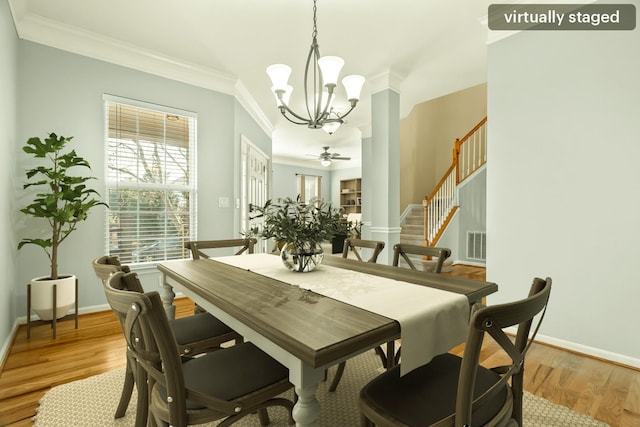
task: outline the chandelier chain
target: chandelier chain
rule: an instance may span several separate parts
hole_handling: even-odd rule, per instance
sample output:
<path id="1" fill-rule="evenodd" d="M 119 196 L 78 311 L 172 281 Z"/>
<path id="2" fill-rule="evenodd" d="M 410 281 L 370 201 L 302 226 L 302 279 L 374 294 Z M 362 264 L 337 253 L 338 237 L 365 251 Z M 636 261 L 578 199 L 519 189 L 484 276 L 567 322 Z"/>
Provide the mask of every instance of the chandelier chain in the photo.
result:
<path id="1" fill-rule="evenodd" d="M 313 3 L 313 28 L 312 37 L 314 41 L 317 37 L 317 6 L 316 4 L 317 0 L 314 0 Z"/>

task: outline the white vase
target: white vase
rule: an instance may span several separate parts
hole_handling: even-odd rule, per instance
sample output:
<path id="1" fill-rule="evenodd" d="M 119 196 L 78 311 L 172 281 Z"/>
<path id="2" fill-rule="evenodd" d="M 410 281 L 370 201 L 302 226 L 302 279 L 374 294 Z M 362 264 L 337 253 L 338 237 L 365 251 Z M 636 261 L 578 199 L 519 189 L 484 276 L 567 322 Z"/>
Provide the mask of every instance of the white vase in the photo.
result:
<path id="1" fill-rule="evenodd" d="M 75 303 L 76 297 L 75 289 L 76 277 L 73 275 L 61 275 L 58 279 L 54 280 L 49 279 L 48 276 L 31 279 L 31 309 L 43 320 L 53 320 L 54 316 L 53 299 L 53 285 L 56 284 L 56 299 L 55 318 L 58 319 L 64 317 Z"/>

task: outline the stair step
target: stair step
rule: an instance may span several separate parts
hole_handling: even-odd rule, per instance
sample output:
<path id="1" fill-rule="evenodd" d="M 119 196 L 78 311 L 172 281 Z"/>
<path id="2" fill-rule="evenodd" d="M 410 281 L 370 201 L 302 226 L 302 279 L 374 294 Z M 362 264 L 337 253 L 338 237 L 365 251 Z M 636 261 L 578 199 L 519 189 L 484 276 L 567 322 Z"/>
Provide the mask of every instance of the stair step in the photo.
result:
<path id="1" fill-rule="evenodd" d="M 407 244 L 418 245 L 422 245 L 424 242 L 424 236 L 422 235 L 410 234 L 400 234 L 400 243 Z"/>
<path id="2" fill-rule="evenodd" d="M 419 225 L 423 225 L 424 221 L 424 217 L 413 216 L 409 216 L 405 218 L 405 224 Z"/>
<path id="3" fill-rule="evenodd" d="M 422 225 L 403 224 L 401 233 L 410 234 L 418 234 L 423 235 L 424 233 L 424 229 Z"/>

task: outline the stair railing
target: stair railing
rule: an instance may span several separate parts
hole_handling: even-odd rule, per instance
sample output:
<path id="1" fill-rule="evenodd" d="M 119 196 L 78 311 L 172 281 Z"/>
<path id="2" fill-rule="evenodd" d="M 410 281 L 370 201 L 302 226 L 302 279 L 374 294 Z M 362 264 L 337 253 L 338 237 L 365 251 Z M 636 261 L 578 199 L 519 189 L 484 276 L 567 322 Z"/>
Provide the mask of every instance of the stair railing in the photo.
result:
<path id="1" fill-rule="evenodd" d="M 486 163 L 486 124 L 487 118 L 485 117 L 470 131 L 461 139 L 456 139 L 455 146 L 453 150 L 453 161 L 451 165 L 430 195 L 424 198 L 423 205 L 425 210 L 424 219 L 424 245 L 433 247 L 439 239 L 458 208 L 457 203 L 457 186 Z"/>

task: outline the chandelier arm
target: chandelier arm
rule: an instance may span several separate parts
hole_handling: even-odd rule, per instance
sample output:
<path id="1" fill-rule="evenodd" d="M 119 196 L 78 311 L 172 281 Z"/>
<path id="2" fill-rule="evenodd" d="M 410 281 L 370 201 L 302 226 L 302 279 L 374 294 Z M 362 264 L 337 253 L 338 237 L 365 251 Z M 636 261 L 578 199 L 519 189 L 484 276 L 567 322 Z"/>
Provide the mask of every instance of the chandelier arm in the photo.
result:
<path id="1" fill-rule="evenodd" d="M 285 112 L 285 110 L 281 110 L 281 113 L 285 119 L 292 123 L 300 125 L 307 125 L 310 123 L 309 120 L 299 116 L 291 111 L 291 110 L 287 108 Z M 287 111 L 292 115 L 302 121 L 296 121 L 287 116 L 286 111 Z"/>
<path id="2" fill-rule="evenodd" d="M 316 37 L 314 35 L 306 62 L 304 76 L 304 84 L 305 106 L 306 107 L 309 119 L 309 124 L 317 124 L 321 117 L 319 114 L 321 108 L 322 92 L 322 75 L 318 69 L 318 60 L 320 57 L 319 48 Z M 312 89 L 313 93 L 313 97 L 312 102 L 309 102 L 309 72 L 311 67 L 313 67 Z"/>
<path id="3" fill-rule="evenodd" d="M 303 117 L 297 114 L 288 107 L 287 105 L 283 104 L 283 105 L 279 107 L 281 112 L 283 116 L 294 123 L 295 123 L 286 116 L 285 112 L 288 112 L 289 114 L 302 121 L 302 122 L 296 124 L 305 124 L 307 125 L 313 122 L 308 118 Z"/>
<path id="4" fill-rule="evenodd" d="M 345 113 L 340 116 L 339 117 L 338 119 L 334 119 L 334 121 L 338 121 L 342 122 L 342 120 L 354 110 L 357 104 L 357 101 L 352 101 L 351 104 L 351 108 Z"/>

